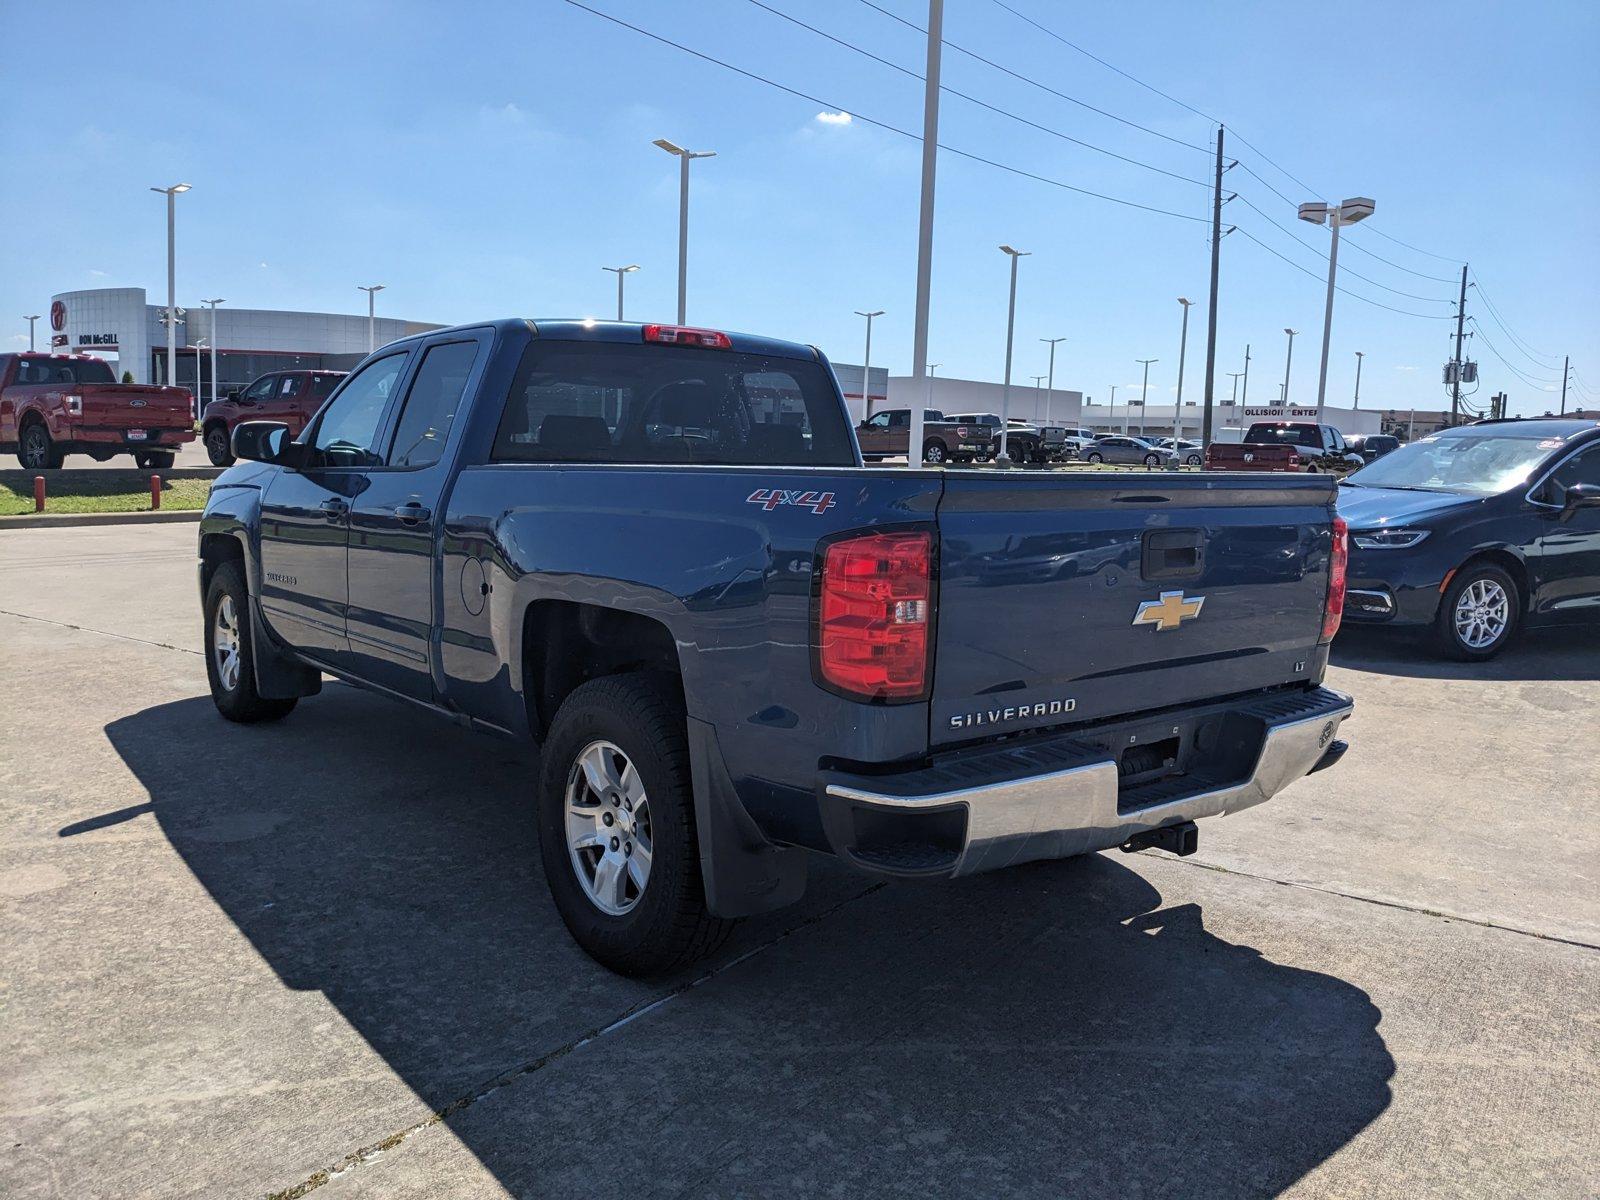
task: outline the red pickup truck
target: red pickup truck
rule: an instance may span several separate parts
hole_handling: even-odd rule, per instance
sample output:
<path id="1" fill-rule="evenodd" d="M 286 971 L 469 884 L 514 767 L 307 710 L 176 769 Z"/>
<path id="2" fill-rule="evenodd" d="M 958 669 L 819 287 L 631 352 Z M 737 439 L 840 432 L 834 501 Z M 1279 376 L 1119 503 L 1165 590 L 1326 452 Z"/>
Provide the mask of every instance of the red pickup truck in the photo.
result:
<path id="1" fill-rule="evenodd" d="M 117 383 L 109 364 L 91 356 L 26 352 L 0 354 L 0 452 L 14 452 L 25 469 L 59 469 L 68 453 L 82 453 L 102 462 L 120 454 L 133 454 L 139 467 L 157 469 L 172 467 L 178 446 L 195 440 L 188 389 L 176 387 Z"/>
<path id="2" fill-rule="evenodd" d="M 230 466 L 235 460 L 230 448 L 233 425 L 241 421 L 267 420 L 286 423 L 291 437 L 298 436 L 347 372 L 319 370 L 286 370 L 264 374 L 245 387 L 207 405 L 202 420 L 202 436 L 210 462 L 216 466 Z"/>
<path id="3" fill-rule="evenodd" d="M 1205 450 L 1204 468 L 1209 470 L 1322 472 L 1340 474 L 1359 468 L 1364 462 L 1360 455 L 1350 450 L 1339 430 L 1329 425 L 1307 422 L 1276 421 L 1255 423 L 1250 426 L 1242 443 L 1212 442 Z"/>

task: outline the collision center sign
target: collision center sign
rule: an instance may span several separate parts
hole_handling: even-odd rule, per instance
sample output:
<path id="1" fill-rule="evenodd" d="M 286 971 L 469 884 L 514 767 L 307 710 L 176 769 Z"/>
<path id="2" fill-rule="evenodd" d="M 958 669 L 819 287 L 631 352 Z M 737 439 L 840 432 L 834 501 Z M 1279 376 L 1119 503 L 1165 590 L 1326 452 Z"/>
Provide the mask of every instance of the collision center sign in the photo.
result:
<path id="1" fill-rule="evenodd" d="M 1280 406 L 1270 407 L 1250 407 L 1242 410 L 1242 414 L 1245 418 L 1271 420 L 1316 420 L 1318 411 L 1314 408 L 1307 408 Z"/>

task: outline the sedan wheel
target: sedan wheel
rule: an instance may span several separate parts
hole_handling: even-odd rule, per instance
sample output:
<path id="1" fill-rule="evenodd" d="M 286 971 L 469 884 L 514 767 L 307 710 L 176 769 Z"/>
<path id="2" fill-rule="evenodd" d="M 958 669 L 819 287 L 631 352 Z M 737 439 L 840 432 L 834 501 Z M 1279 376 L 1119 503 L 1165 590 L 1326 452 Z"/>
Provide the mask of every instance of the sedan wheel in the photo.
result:
<path id="1" fill-rule="evenodd" d="M 1510 617 L 1510 600 L 1503 586 L 1494 579 L 1485 578 L 1474 581 L 1459 596 L 1452 615 L 1457 636 L 1467 648 L 1477 651 L 1485 650 L 1503 637 L 1507 630 Z"/>
<path id="2" fill-rule="evenodd" d="M 1520 616 L 1520 594 L 1511 577 L 1500 567 L 1487 563 L 1462 568 L 1453 579 L 1442 598 L 1435 625 L 1435 637 L 1440 649 L 1453 658 L 1476 662 L 1489 659 L 1504 649 L 1516 631 Z"/>

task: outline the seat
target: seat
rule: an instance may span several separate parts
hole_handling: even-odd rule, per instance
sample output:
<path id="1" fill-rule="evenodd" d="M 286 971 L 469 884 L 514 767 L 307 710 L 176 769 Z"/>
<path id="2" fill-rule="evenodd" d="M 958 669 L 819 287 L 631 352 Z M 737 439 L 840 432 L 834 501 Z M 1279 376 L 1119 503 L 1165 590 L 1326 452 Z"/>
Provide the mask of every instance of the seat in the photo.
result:
<path id="1" fill-rule="evenodd" d="M 786 424 L 758 423 L 751 428 L 746 447 L 748 455 L 759 463 L 775 465 L 801 465 L 806 459 L 804 435 L 798 426 Z"/>
<path id="2" fill-rule="evenodd" d="M 567 414 L 547 414 L 541 421 L 538 434 L 539 447 L 548 452 L 593 458 L 612 449 L 611 434 L 606 422 L 598 416 L 583 416 Z"/>

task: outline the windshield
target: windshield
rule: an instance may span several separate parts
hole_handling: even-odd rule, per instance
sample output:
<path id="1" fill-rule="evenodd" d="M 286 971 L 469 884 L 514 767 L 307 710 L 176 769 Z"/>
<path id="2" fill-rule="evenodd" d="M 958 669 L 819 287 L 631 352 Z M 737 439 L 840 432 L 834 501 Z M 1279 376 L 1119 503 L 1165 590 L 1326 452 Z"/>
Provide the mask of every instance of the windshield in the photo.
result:
<path id="1" fill-rule="evenodd" d="M 1247 431 L 1246 442 L 1254 444 L 1281 444 L 1317 448 L 1320 444 L 1316 426 L 1276 425 L 1263 424 L 1253 426 Z"/>
<path id="2" fill-rule="evenodd" d="M 1429 437 L 1390 452 L 1350 475 L 1346 481 L 1355 486 L 1399 488 L 1484 495 L 1500 494 L 1526 481 L 1538 465 L 1563 444 L 1560 438 L 1544 438 L 1485 432 L 1481 434 Z"/>

